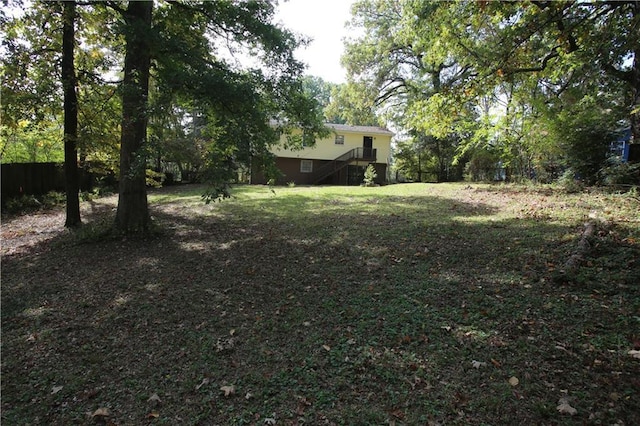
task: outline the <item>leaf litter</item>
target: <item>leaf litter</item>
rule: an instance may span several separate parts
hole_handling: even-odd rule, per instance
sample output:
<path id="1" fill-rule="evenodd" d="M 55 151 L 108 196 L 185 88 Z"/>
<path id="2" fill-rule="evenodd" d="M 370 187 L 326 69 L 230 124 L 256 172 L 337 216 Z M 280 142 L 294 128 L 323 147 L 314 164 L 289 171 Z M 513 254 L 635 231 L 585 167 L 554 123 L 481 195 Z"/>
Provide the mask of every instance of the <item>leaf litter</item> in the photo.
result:
<path id="1" fill-rule="evenodd" d="M 638 230 L 624 221 L 638 212 L 638 204 L 625 198 L 596 194 L 575 196 L 540 194 L 524 187 L 475 185 L 470 191 L 455 185 L 403 185 L 370 189 L 372 195 L 359 199 L 356 191 L 330 197 L 349 201 L 335 206 L 307 188 L 281 189 L 265 197 L 258 188 L 240 188 L 238 199 L 208 207 L 199 204 L 198 189 L 182 188 L 159 191 L 167 202 L 150 202 L 161 234 L 145 239 L 106 238 L 88 231 L 80 242 L 61 227 L 63 211 L 2 221 L 2 325 L 3 329 L 2 414 L 5 423 L 79 424 L 94 414 L 115 424 L 138 424 L 143 421 L 259 424 L 278 412 L 278 424 L 359 422 L 416 424 L 426 418 L 434 424 L 546 423 L 565 416 L 606 424 L 639 424 L 637 341 L 638 294 Z M 578 270 L 556 282 L 549 265 L 560 265 L 571 256 L 581 236 L 583 217 L 606 204 L 611 227 L 592 236 L 591 250 Z M 581 389 L 580 412 L 567 400 L 552 404 L 557 389 Z M 225 395 L 228 384 L 243 390 L 241 399 Z M 170 198 L 191 190 L 194 197 Z M 374 207 L 361 201 L 379 197 Z M 86 213 L 86 221 L 104 220 Z M 325 192 L 354 190 L 325 188 Z M 515 387 L 507 377 L 519 379 Z"/>

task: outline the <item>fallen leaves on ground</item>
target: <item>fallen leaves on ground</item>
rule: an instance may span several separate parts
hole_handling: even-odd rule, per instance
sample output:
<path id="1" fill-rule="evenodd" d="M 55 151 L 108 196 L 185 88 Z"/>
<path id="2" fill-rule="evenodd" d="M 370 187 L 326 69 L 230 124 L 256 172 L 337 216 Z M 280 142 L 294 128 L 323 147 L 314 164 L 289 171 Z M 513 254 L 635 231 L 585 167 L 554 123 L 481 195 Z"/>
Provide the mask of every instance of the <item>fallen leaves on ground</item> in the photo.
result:
<path id="1" fill-rule="evenodd" d="M 568 414 L 572 416 L 577 414 L 578 412 L 575 408 L 570 405 L 568 399 L 566 398 L 561 398 L 558 402 L 559 405 L 556 408 L 560 414 Z"/>
<path id="2" fill-rule="evenodd" d="M 225 397 L 235 394 L 235 386 L 233 385 L 224 385 L 226 386 L 221 386 L 220 389 L 224 394 Z"/>
<path id="3" fill-rule="evenodd" d="M 629 352 L 628 350 L 628 355 L 629 355 L 634 358 L 639 359 L 640 359 L 640 350 L 630 350 Z"/>
<path id="4" fill-rule="evenodd" d="M 548 211 L 559 216 L 550 222 L 531 221 L 513 216 L 524 195 L 489 186 L 491 192 L 466 191 L 467 203 L 456 201 L 457 206 L 486 203 L 486 212 L 476 209 L 473 217 L 446 214 L 452 196 L 448 185 L 415 185 L 414 195 L 389 197 L 383 191 L 403 187 L 376 188 L 384 202 L 363 216 L 333 209 L 305 188 L 296 188 L 299 199 L 235 200 L 203 208 L 184 199 L 151 205 L 162 233 L 147 239 L 94 237 L 80 241 L 68 236 L 34 243 L 2 254 L 3 365 L 2 370 L 2 421 L 8 424 L 70 424 L 77 423 L 102 424 L 171 423 L 234 424 L 245 422 L 261 425 L 267 417 L 285 425 L 302 419 L 308 424 L 536 424 L 578 420 L 601 424 L 639 424 L 640 406 L 634 395 L 640 384 L 640 338 L 635 330 L 639 249 L 601 234 L 594 243 L 594 255 L 576 280 L 555 285 L 546 266 L 557 268 L 574 246 L 581 223 L 560 214 L 583 215 L 571 206 Z M 573 398 L 556 405 L 560 389 L 580 389 L 579 414 Z M 615 228 L 622 238 L 638 232 L 622 221 Z M 389 210 L 401 213 L 404 221 L 384 222 Z M 94 409 L 107 405 L 113 414 L 98 411 L 92 421 Z M 234 397 L 219 388 L 234 383 Z M 353 196 L 354 210 L 368 209 Z M 581 194 L 584 203 L 594 203 L 592 194 Z M 500 243 L 514 241 L 510 251 Z M 63 217 L 55 219 L 63 232 Z M 283 216 L 290 207 L 296 214 Z"/>
<path id="5" fill-rule="evenodd" d="M 478 369 L 479 369 L 482 367 L 488 366 L 486 362 L 476 361 L 478 360 L 473 360 L 472 363 L 472 367 Z"/>
<path id="6" fill-rule="evenodd" d="M 101 408 L 96 409 L 92 414 L 91 417 L 94 418 L 101 418 L 108 417 L 110 416 L 110 412 L 109 409 L 101 407 Z"/>
<path id="7" fill-rule="evenodd" d="M 203 378 L 200 384 L 196 385 L 195 390 L 197 391 L 204 386 L 210 383 L 210 379 L 208 378 Z"/>

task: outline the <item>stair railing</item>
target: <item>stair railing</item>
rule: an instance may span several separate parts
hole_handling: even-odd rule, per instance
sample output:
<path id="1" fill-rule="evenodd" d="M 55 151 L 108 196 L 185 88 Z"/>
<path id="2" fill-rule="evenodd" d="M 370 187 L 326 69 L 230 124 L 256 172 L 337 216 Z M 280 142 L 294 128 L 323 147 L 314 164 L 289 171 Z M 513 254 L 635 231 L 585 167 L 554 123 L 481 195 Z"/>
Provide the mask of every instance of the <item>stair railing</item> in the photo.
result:
<path id="1" fill-rule="evenodd" d="M 310 178 L 310 183 L 317 183 L 323 179 L 335 173 L 346 166 L 354 160 L 359 160 L 376 161 L 377 149 L 360 147 L 352 149 L 318 168 L 312 175 Z"/>

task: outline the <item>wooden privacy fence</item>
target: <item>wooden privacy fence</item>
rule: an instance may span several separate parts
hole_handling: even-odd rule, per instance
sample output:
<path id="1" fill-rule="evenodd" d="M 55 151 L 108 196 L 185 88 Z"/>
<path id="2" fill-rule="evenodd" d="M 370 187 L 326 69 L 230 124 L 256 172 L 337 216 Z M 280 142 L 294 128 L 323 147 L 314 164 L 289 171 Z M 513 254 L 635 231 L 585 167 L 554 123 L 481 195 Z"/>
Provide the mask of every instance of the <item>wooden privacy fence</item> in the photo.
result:
<path id="1" fill-rule="evenodd" d="M 9 164 L 1 164 L 1 195 L 3 204 L 7 199 L 22 195 L 40 195 L 45 194 L 51 191 L 65 192 L 65 179 L 63 163 L 13 163 Z M 79 168 L 80 190 L 90 190 L 92 186 L 91 174 Z"/>
<path id="2" fill-rule="evenodd" d="M 628 160 L 630 162 L 640 162 L 640 143 L 637 143 L 629 145 L 629 149 Z"/>

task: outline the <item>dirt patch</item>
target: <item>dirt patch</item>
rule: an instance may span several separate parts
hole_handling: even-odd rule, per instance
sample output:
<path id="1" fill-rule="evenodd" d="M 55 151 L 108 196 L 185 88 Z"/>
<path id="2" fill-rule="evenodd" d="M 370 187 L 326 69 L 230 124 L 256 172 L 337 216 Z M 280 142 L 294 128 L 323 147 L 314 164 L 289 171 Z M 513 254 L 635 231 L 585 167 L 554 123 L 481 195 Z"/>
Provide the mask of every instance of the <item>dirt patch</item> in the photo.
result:
<path id="1" fill-rule="evenodd" d="M 59 207 L 50 210 L 21 215 L 15 215 L 2 218 L 0 229 L 1 242 L 0 253 L 3 256 L 28 252 L 35 247 L 69 232 L 64 228 L 65 216 L 64 207 Z M 94 201 L 81 203 L 81 214 L 85 221 L 95 221 L 98 217 L 103 216 L 113 210 L 116 206 L 118 196 L 102 197 Z"/>

